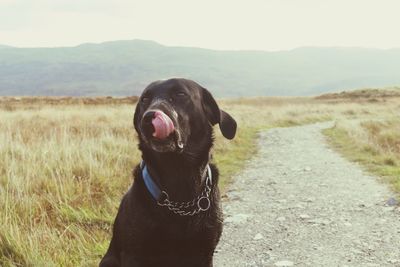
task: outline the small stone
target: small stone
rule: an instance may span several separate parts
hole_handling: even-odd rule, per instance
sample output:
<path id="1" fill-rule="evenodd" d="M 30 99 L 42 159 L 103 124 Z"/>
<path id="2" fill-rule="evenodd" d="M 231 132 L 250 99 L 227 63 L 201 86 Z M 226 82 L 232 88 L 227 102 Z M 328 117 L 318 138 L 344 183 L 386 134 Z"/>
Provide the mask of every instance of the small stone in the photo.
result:
<path id="1" fill-rule="evenodd" d="M 389 206 L 393 207 L 391 206 L 396 206 L 400 203 L 394 198 L 393 197 L 389 198 L 386 202 L 385 205 Z"/>
<path id="2" fill-rule="evenodd" d="M 329 220 L 321 219 L 317 218 L 317 219 L 308 220 L 307 222 L 309 223 L 316 224 L 328 225 L 330 222 Z"/>
<path id="3" fill-rule="evenodd" d="M 379 220 L 379 224 L 386 224 L 387 222 L 388 221 L 384 218 L 382 218 Z"/>
<path id="4" fill-rule="evenodd" d="M 275 220 L 282 222 L 286 220 L 286 218 L 284 217 L 279 217 Z"/>
<path id="5" fill-rule="evenodd" d="M 247 222 L 251 215 L 245 214 L 236 214 L 231 216 L 230 216 L 223 221 L 226 223 L 234 223 L 238 224 Z"/>
<path id="6" fill-rule="evenodd" d="M 228 200 L 233 201 L 241 201 L 242 200 L 239 196 L 235 195 L 228 198 L 230 199 Z"/>
<path id="7" fill-rule="evenodd" d="M 284 260 L 283 261 L 279 261 L 274 264 L 275 266 L 282 267 L 293 266 L 294 264 L 292 261 Z"/>
<path id="8" fill-rule="evenodd" d="M 261 233 L 257 233 L 254 237 L 253 240 L 258 240 L 263 239 L 263 235 Z"/>
<path id="9" fill-rule="evenodd" d="M 395 207 L 391 206 L 387 206 L 383 207 L 383 210 L 386 211 L 394 211 L 395 209 Z"/>
<path id="10" fill-rule="evenodd" d="M 300 214 L 299 217 L 301 219 L 308 219 L 311 217 L 309 215 L 305 214 Z"/>
<path id="11" fill-rule="evenodd" d="M 314 250 L 323 251 L 323 247 L 319 246 L 314 246 L 313 248 Z"/>
<path id="12" fill-rule="evenodd" d="M 313 197 L 309 197 L 311 198 L 308 198 L 304 201 L 307 202 L 314 202 L 316 199 Z"/>
<path id="13" fill-rule="evenodd" d="M 345 222 L 344 225 L 348 227 L 351 227 L 353 225 L 351 223 L 347 222 Z"/>
<path id="14" fill-rule="evenodd" d="M 304 168 L 304 171 L 311 171 L 311 167 L 307 166 Z"/>

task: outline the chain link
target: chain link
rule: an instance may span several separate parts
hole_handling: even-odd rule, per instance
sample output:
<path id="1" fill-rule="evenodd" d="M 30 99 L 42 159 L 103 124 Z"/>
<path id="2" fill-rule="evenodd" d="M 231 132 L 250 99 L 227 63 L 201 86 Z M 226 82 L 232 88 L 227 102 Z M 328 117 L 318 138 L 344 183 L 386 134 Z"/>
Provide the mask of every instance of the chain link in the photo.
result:
<path id="1" fill-rule="evenodd" d="M 193 216 L 203 211 L 207 211 L 211 205 L 210 196 L 212 184 L 211 177 L 207 173 L 207 177 L 205 183 L 205 187 L 202 193 L 198 196 L 192 200 L 187 202 L 180 202 L 170 201 L 168 194 L 164 191 L 162 191 L 162 195 L 164 198 L 161 197 L 162 200 L 158 200 L 157 203 L 160 206 L 166 207 L 175 214 L 182 216 Z M 200 202 L 206 201 L 206 207 L 202 207 Z"/>

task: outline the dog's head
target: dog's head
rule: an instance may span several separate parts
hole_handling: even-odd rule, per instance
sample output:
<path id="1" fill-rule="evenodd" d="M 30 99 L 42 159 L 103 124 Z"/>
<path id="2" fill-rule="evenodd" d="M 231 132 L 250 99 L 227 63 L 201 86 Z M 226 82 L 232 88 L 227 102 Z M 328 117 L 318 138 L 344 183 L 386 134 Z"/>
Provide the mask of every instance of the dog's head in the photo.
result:
<path id="1" fill-rule="evenodd" d="M 142 145 L 156 152 L 175 152 L 179 153 L 185 151 L 187 146 L 194 146 L 199 143 L 207 137 L 211 137 L 212 126 L 218 123 L 222 133 L 226 138 L 230 139 L 234 138 L 237 126 L 235 120 L 227 113 L 220 109 L 209 91 L 193 81 L 184 79 L 168 79 L 170 80 L 157 81 L 152 83 L 145 88 L 137 104 L 134 116 L 134 126 L 138 134 Z"/>

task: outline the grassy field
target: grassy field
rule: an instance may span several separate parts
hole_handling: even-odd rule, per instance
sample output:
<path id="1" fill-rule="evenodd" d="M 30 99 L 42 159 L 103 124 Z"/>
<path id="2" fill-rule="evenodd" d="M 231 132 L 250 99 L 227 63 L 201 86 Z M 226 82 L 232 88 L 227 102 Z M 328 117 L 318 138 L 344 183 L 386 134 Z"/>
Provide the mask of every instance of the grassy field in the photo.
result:
<path id="1" fill-rule="evenodd" d="M 106 102 L 81 101 L 59 104 L 55 101 L 20 100 L 4 101 L 0 100 L 0 266 L 96 266 L 107 248 L 111 235 L 111 226 L 121 198 L 132 182 L 131 171 L 141 158 L 136 146 L 137 139 L 132 126 L 134 105 L 122 101 Z M 399 189 L 399 170 L 400 160 L 399 129 L 400 100 L 396 97 L 380 98 L 374 95 L 374 99 L 345 101 L 335 98 L 316 99 L 310 98 L 265 98 L 221 100 L 221 106 L 235 117 L 239 126 L 237 137 L 232 141 L 223 139 L 216 128 L 216 143 L 214 149 L 214 159 L 221 171 L 221 186 L 225 188 L 231 177 L 245 165 L 245 161 L 257 152 L 256 142 L 258 130 L 272 127 L 289 126 L 327 120 L 337 120 L 336 127 L 326 132 L 334 145 L 348 154 L 353 159 L 368 163 L 372 170 L 388 176 L 388 180 Z"/>

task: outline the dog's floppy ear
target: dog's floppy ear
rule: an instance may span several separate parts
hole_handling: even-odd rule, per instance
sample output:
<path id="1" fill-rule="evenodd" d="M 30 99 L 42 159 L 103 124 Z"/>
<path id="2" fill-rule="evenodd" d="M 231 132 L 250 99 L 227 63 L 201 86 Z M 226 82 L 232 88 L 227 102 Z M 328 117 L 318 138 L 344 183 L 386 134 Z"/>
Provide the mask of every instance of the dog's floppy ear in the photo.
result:
<path id="1" fill-rule="evenodd" d="M 133 123 L 136 130 L 137 131 L 138 131 L 137 124 L 138 126 L 139 114 L 140 104 L 139 100 L 140 102 L 140 98 L 136 104 L 136 106 L 134 114 Z"/>
<path id="2" fill-rule="evenodd" d="M 237 125 L 236 121 L 227 113 L 219 108 L 215 100 L 211 94 L 206 88 L 202 88 L 203 99 L 202 104 L 207 117 L 211 124 L 214 125 L 218 123 L 221 131 L 224 137 L 228 139 L 233 139 L 236 133 Z"/>

